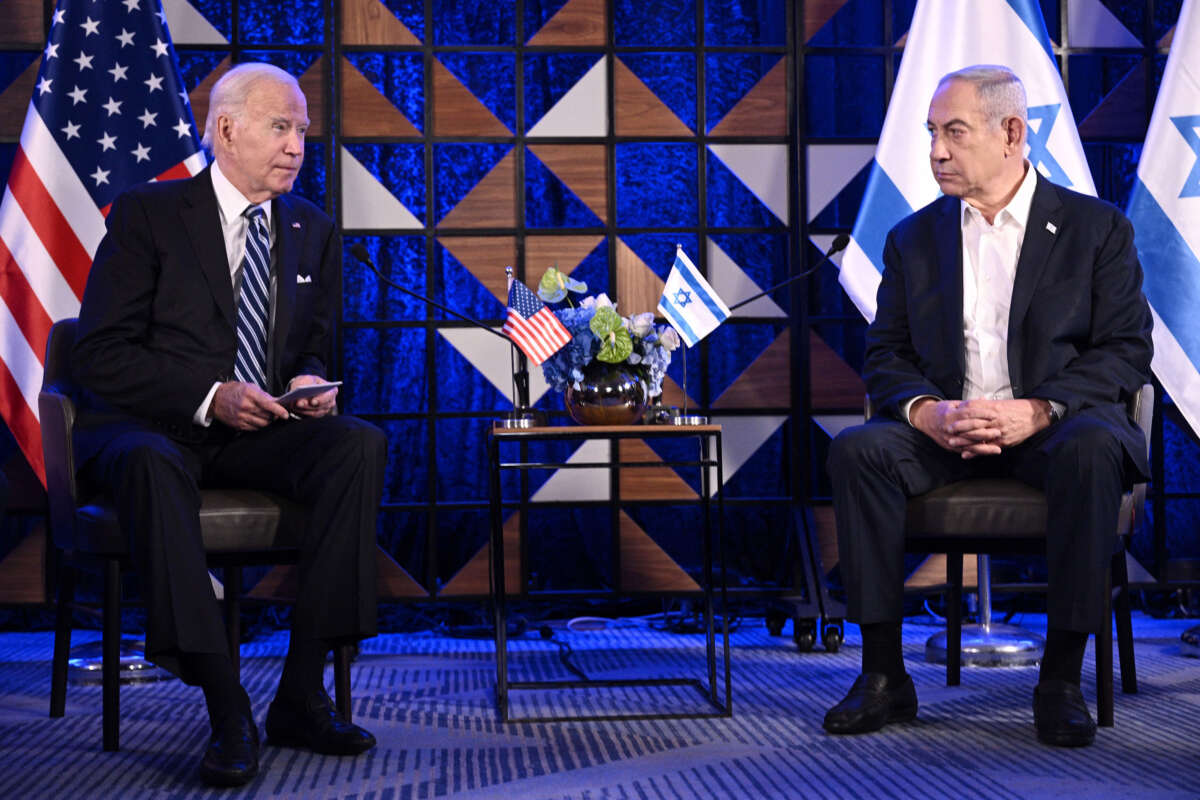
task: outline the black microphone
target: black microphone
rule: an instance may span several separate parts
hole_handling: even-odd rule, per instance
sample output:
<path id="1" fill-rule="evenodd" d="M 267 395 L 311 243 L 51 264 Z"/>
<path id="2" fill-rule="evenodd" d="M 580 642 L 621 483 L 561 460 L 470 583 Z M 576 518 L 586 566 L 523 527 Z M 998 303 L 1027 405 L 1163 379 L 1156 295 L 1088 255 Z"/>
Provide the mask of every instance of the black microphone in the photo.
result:
<path id="1" fill-rule="evenodd" d="M 355 258 L 370 269 L 378 278 L 388 285 L 410 296 L 460 319 L 464 320 L 494 335 L 503 339 L 511 345 L 515 344 L 509 336 L 477 320 L 405 287 L 394 281 L 382 273 L 373 262 L 365 246 L 361 243 L 354 243 L 349 250 Z M 519 365 L 513 375 L 516 397 L 515 408 L 510 419 L 515 420 L 531 420 L 530 424 L 523 424 L 514 427 L 529 427 L 544 424 L 544 413 L 529 409 L 529 377 L 523 354 L 518 360 Z"/>
<path id="2" fill-rule="evenodd" d="M 822 259 L 815 265 L 759 293 L 730 306 L 728 310 L 732 311 L 764 296 L 775 290 L 791 283 L 801 278 L 809 276 L 825 263 L 830 261 L 834 255 L 843 250 L 849 244 L 850 236 L 844 232 L 836 237 Z"/>

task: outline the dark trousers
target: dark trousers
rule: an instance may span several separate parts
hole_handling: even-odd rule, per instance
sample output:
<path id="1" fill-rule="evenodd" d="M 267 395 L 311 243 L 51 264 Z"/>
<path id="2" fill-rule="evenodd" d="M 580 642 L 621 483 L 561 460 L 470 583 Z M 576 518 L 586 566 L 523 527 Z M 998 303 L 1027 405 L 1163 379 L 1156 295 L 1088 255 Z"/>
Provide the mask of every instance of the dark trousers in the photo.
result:
<path id="1" fill-rule="evenodd" d="M 879 417 L 840 433 L 833 441 L 827 465 L 832 482 L 841 574 L 848 594 L 848 618 L 862 624 L 902 620 L 905 500 L 953 482 L 975 477 L 1013 477 L 1045 492 L 1047 500 L 1048 627 L 1090 633 L 1102 624 L 1104 577 L 1114 549 L 1117 517 L 1126 481 L 1122 446 L 1106 424 L 1081 413 L 1048 428 L 1001 455 L 964 460 L 957 454 L 944 450 L 923 433 L 905 423 Z"/>
<path id="2" fill-rule="evenodd" d="M 227 653 L 223 622 L 208 575 L 199 522 L 200 486 L 264 489 L 297 501 L 309 510 L 299 547 L 299 582 L 292 634 L 326 640 L 358 639 L 374 635 L 376 623 L 376 515 L 381 496 L 387 441 L 378 428 L 350 416 L 328 416 L 314 419 L 278 421 L 259 431 L 236 434 L 214 427 L 210 440 L 199 444 L 183 444 L 149 427 L 126 424 L 111 427 L 112 436 L 80 472 L 89 483 L 110 493 L 140 571 L 147 612 L 147 657 L 177 673 L 180 653 Z"/>

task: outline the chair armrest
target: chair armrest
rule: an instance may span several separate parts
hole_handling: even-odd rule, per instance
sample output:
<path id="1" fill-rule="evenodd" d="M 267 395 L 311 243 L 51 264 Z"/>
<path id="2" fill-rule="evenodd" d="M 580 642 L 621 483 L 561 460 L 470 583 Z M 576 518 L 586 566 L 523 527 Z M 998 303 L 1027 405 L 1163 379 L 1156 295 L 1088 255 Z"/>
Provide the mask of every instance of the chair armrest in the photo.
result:
<path id="1" fill-rule="evenodd" d="M 39 394 L 39 413 L 45 463 L 52 535 L 56 546 L 65 549 L 73 549 L 75 517 L 77 505 L 77 489 L 72 434 L 76 413 L 73 401 L 67 396 L 51 389 L 43 389 Z"/>

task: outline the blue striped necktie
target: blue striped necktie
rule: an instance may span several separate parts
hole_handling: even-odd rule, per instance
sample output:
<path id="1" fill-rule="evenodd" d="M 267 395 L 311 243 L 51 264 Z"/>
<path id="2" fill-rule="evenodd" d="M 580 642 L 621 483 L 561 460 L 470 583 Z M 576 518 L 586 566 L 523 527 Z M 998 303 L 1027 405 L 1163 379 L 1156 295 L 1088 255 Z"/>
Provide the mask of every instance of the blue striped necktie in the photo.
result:
<path id="1" fill-rule="evenodd" d="M 240 297 L 237 322 L 238 348 L 235 364 L 234 375 L 237 380 L 254 384 L 266 390 L 266 350 L 269 315 L 270 256 L 269 234 L 263 209 L 259 206 L 250 206 L 243 214 L 247 219 L 247 233 L 245 243 L 245 255 L 242 263 Z"/>

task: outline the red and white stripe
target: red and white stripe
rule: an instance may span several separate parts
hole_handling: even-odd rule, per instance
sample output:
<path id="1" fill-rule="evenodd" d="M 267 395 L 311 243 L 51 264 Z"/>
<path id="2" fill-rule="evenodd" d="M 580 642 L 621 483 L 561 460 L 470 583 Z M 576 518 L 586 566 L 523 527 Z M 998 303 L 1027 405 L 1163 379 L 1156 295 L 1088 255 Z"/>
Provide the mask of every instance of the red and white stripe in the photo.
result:
<path id="1" fill-rule="evenodd" d="M 509 309 L 502 331 L 509 336 L 535 365 L 540 365 L 571 340 L 571 335 L 549 309 L 544 307 L 527 320 L 513 309 Z"/>
<path id="2" fill-rule="evenodd" d="M 92 258 L 105 232 L 105 209 L 98 209 L 31 102 L 0 208 L 0 411 L 35 473 L 45 482 L 37 402 L 41 386 L 46 339 L 53 321 L 77 315 Z M 197 153 L 159 177 L 184 177 L 197 173 L 206 165 L 204 155 Z"/>

